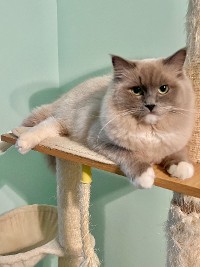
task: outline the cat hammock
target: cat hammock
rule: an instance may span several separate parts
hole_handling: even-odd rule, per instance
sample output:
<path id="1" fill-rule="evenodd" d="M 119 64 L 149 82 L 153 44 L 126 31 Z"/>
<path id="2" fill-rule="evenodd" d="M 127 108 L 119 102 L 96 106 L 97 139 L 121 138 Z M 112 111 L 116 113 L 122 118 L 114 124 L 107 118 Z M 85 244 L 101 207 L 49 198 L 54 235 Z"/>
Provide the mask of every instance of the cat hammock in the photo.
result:
<path id="1" fill-rule="evenodd" d="M 0 247 L 0 267 L 9 267 L 33 266 L 42 258 L 47 254 L 53 254 L 59 256 L 59 267 L 97 267 L 101 265 L 94 251 L 95 241 L 89 230 L 89 207 L 91 175 L 91 167 L 97 168 L 118 174 L 123 175 L 119 169 L 114 163 L 92 151 L 64 137 L 48 138 L 33 149 L 42 153 L 52 155 L 56 157 L 57 178 L 57 193 L 58 199 L 57 214 L 54 207 L 29 206 L 14 210 L 0 217 L 0 244 L 5 243 L 4 249 Z M 190 145 L 190 153 L 195 163 L 195 174 L 193 178 L 184 181 L 170 177 L 157 166 L 154 166 L 156 176 L 155 185 L 175 191 L 171 204 L 168 220 L 166 224 L 166 233 L 168 241 L 167 267 L 200 267 L 200 261 L 200 163 L 200 61 L 200 4 L 198 0 L 189 0 L 187 19 L 187 42 L 188 52 L 186 66 L 186 70 L 193 81 L 197 99 L 196 104 L 197 108 L 196 123 L 193 136 Z M 34 233 L 37 238 L 28 240 L 25 234 L 23 240 L 15 239 L 15 245 L 12 241 L 15 235 L 19 235 L 15 227 L 19 227 L 19 222 L 24 225 L 24 232 L 33 225 L 26 222 L 25 218 L 28 214 L 32 215 L 32 220 L 36 222 Z M 0 145 L 2 151 L 6 151 L 10 144 L 14 144 L 18 138 L 11 133 L 0 136 L 3 142 Z M 27 129 L 23 128 L 18 128 L 19 134 Z M 13 233 L 10 237 L 7 233 Z M 55 225 L 58 225 L 58 232 Z M 9 228 L 11 224 L 13 229 Z"/>

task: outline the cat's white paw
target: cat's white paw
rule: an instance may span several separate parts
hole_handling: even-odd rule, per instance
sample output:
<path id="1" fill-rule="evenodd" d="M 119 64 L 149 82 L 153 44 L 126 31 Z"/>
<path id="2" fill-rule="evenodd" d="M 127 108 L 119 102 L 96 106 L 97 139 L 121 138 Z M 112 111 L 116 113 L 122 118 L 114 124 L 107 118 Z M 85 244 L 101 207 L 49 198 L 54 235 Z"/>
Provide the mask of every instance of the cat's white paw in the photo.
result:
<path id="1" fill-rule="evenodd" d="M 33 136 L 35 135 L 29 132 L 27 132 L 22 134 L 21 134 L 16 143 L 15 146 L 21 154 L 25 154 L 27 153 L 34 147 L 38 144 L 38 140 L 37 140 L 36 136 Z"/>
<path id="2" fill-rule="evenodd" d="M 178 178 L 183 179 L 191 178 L 193 176 L 194 172 L 194 168 L 192 164 L 184 161 L 180 162 L 176 165 L 174 164 L 170 166 L 168 170 L 167 170 L 170 175 Z"/>
<path id="3" fill-rule="evenodd" d="M 136 176 L 134 180 L 133 179 L 133 183 L 136 187 L 140 188 L 144 188 L 147 189 L 152 187 L 154 183 L 155 175 L 154 171 L 152 167 L 149 167 L 148 169 L 139 176 Z"/>

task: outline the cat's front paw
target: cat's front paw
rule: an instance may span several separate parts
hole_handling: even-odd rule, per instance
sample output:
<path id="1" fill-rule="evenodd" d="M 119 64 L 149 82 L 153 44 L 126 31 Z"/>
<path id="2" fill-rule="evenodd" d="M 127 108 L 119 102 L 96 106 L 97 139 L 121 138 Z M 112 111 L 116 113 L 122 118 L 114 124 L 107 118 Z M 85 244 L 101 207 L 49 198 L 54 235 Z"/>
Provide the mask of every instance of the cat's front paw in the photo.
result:
<path id="1" fill-rule="evenodd" d="M 136 176 L 134 180 L 131 182 L 138 188 L 142 188 L 147 189 L 152 187 L 154 183 L 155 175 L 154 171 L 152 167 L 149 167 L 148 169 L 139 176 Z"/>
<path id="2" fill-rule="evenodd" d="M 192 164 L 185 161 L 183 161 L 179 162 L 176 166 L 176 164 L 171 165 L 167 170 L 170 175 L 178 178 L 183 179 L 191 178 L 194 174 L 194 168 Z"/>
<path id="3" fill-rule="evenodd" d="M 21 154 L 25 154 L 27 153 L 34 147 L 38 144 L 38 140 L 37 139 L 35 135 L 34 137 L 34 134 L 28 132 L 26 133 L 21 134 L 16 143 L 15 146 L 17 149 Z"/>

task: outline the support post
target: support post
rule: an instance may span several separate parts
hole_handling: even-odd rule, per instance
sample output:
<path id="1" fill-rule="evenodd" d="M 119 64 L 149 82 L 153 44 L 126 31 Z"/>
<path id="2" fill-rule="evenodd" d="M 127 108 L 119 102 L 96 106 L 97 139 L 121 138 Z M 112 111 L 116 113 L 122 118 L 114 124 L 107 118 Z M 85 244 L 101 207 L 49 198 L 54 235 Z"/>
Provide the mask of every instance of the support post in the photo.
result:
<path id="1" fill-rule="evenodd" d="M 174 193 L 169 213 L 168 220 L 166 225 L 167 241 L 167 267 L 200 267 L 200 199 L 198 198 L 188 196 L 178 193 Z"/>
<path id="2" fill-rule="evenodd" d="M 83 257 L 82 242 L 80 226 L 80 220 L 79 197 L 79 188 L 82 170 L 81 165 L 76 163 L 56 158 L 57 184 L 57 195 L 58 217 L 58 237 L 60 245 L 63 247 L 65 253 L 65 257 L 59 259 L 59 267 L 80 267 L 84 259 Z"/>
<path id="3" fill-rule="evenodd" d="M 82 166 L 76 163 L 60 159 L 56 159 L 57 177 L 57 194 L 58 216 L 58 237 L 60 245 L 63 247 L 65 253 L 65 257 L 59 258 L 59 267 L 99 267 L 100 263 L 94 250 L 95 242 L 94 237 L 90 234 L 89 227 L 89 221 L 90 217 L 89 213 L 90 193 L 90 186 L 92 181 L 91 170 L 89 166 Z"/>
<path id="4" fill-rule="evenodd" d="M 174 193 L 169 213 L 166 229 L 166 233 L 168 241 L 167 262 L 167 267 L 200 267 L 200 199 L 194 197 L 190 197 L 179 193 Z M 196 97 L 196 120 L 192 138 L 190 142 L 189 149 L 191 158 L 196 162 L 200 162 L 200 0 L 189 0 L 188 5 L 188 10 L 186 18 L 187 42 L 187 57 L 185 67 L 186 71 L 193 82 L 194 89 Z"/>
<path id="5" fill-rule="evenodd" d="M 100 263 L 94 249 L 95 245 L 95 240 L 93 236 L 90 233 L 89 225 L 90 221 L 89 209 L 90 199 L 90 190 L 92 179 L 91 168 L 87 166 L 83 165 L 82 168 L 82 177 L 80 187 L 79 196 L 80 202 L 80 206 L 81 232 L 83 248 L 84 259 L 81 265 L 81 267 L 96 267 L 100 266 Z"/>
<path id="6" fill-rule="evenodd" d="M 191 79 L 193 83 L 193 87 L 195 92 L 196 103 L 195 108 L 195 125 L 192 138 L 189 145 L 189 150 L 191 158 L 195 162 L 200 162 L 200 0 L 188 0 L 188 9 L 186 19 L 187 44 L 187 55 L 185 67 L 188 75 Z"/>

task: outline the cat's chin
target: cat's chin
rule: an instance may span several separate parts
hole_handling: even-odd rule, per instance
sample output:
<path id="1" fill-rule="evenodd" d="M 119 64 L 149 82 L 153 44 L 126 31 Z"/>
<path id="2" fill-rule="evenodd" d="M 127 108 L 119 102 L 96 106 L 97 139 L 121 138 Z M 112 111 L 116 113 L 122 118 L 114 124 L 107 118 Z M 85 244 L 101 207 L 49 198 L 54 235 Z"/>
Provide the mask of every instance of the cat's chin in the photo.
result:
<path id="1" fill-rule="evenodd" d="M 144 122 L 148 124 L 156 124 L 158 120 L 158 116 L 154 114 L 147 114 L 144 118 Z"/>

